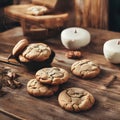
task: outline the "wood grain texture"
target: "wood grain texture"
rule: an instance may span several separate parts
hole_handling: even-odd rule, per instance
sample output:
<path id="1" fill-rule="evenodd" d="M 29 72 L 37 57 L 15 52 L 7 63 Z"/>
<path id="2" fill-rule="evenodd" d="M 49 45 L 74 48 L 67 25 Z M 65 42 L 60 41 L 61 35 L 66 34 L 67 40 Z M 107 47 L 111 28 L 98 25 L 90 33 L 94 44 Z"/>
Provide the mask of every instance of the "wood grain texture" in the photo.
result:
<path id="1" fill-rule="evenodd" d="M 99 28 L 104 29 L 108 29 L 109 14 L 107 13 L 109 12 L 108 10 L 109 0 L 63 0 L 65 1 L 59 0 L 53 0 L 52 2 L 48 0 L 43 1 L 41 0 L 33 0 L 33 4 L 37 4 L 39 5 L 43 4 L 49 6 L 49 5 L 53 7 L 53 11 L 56 12 L 66 12 L 66 10 L 69 14 L 69 20 L 63 25 L 70 26 L 75 26 L 86 27 Z M 19 18 L 21 18 L 28 22 L 28 21 L 36 23 L 37 21 L 38 25 L 40 23 L 38 19 L 36 21 L 32 16 L 32 18 L 23 14 L 25 10 L 24 7 L 25 9 L 25 6 L 23 6 L 24 8 L 21 8 L 20 9 L 22 10 L 19 10 L 19 5 L 18 6 L 17 10 L 15 6 L 11 8 L 7 8 L 8 10 L 9 11 L 5 10 L 7 15 L 11 18 L 16 19 L 14 20 L 20 21 L 21 19 Z M 16 0 L 16 3 L 23 4 L 27 3 L 31 3 L 31 0 L 19 1 L 21 0 Z M 10 9 L 16 9 L 14 10 L 16 11 L 12 10 Z M 21 11 L 20 14 L 19 12 L 20 11 Z M 18 12 L 16 12 L 17 11 L 18 9 Z M 44 26 L 43 24 L 42 26 Z M 47 27 L 46 25 L 45 27 Z M 54 24 L 53 25 L 54 27 Z"/>
<path id="2" fill-rule="evenodd" d="M 108 0 L 75 0 L 76 4 L 76 24 L 77 26 L 86 27 L 100 28 L 104 29 L 108 29 Z"/>
<path id="3" fill-rule="evenodd" d="M 18 66 L 10 64 L 6 61 L 7 57 L 11 51 L 16 42 L 20 40 L 23 36 L 21 28 L 14 28 L 14 29 L 7 31 L 3 33 L 0 33 L 0 67 L 4 66 L 9 67 L 15 71 L 20 75 L 19 80 L 19 81 L 23 83 L 23 87 L 21 89 L 17 89 L 15 90 L 5 87 L 2 90 L 6 92 L 7 94 L 0 98 L 0 111 L 2 111 L 0 115 L 4 118 L 4 117 L 9 120 L 11 120 L 11 118 L 30 120 L 62 120 L 60 119 L 67 120 L 119 120 L 120 116 L 120 86 L 119 88 L 120 80 L 120 70 L 119 72 L 120 65 L 115 65 L 108 62 L 107 62 L 102 53 L 101 48 L 104 42 L 111 38 L 120 36 L 120 33 L 117 33 L 104 30 L 100 30 L 88 28 L 92 36 L 92 44 L 94 44 L 94 46 L 98 44 L 100 46 L 95 49 L 91 48 L 91 44 L 90 44 L 86 47 L 82 49 L 81 48 L 82 54 L 82 59 L 86 58 L 92 60 L 98 64 L 99 64 L 101 69 L 101 73 L 95 78 L 91 80 L 90 79 L 86 80 L 77 77 L 72 74 L 70 70 L 71 65 L 77 60 L 65 58 L 65 54 L 68 50 L 63 47 L 62 45 L 59 37 L 45 40 L 43 42 L 47 44 L 55 51 L 56 55 L 54 61 L 52 62 L 52 66 L 56 66 L 61 67 L 67 70 L 70 74 L 70 78 L 68 82 L 60 86 L 60 88 L 56 94 L 50 97 L 38 97 L 40 98 L 33 97 L 28 94 L 26 89 L 26 85 L 29 80 L 34 77 L 35 72 L 31 72 L 24 67 L 20 65 L 21 66 Z M 74 113 L 68 112 L 62 109 L 59 105 L 57 99 L 60 92 L 65 89 L 70 87 L 79 87 L 83 88 L 87 90 L 93 94 L 96 100 L 95 105 L 90 110 L 78 113 Z M 42 41 L 30 41 L 33 42 L 40 42 Z"/>
<path id="4" fill-rule="evenodd" d="M 16 20 L 17 21 L 22 22 L 20 21 L 27 23 L 35 24 L 43 28 L 55 28 L 64 26 L 64 25 L 68 19 L 68 15 L 69 16 L 67 12 L 65 13 L 66 12 L 62 13 L 61 12 L 57 13 L 59 12 L 44 15 L 38 16 L 34 16 L 26 14 L 26 10 L 30 7 L 35 5 L 31 4 L 23 4 L 25 5 L 21 4 L 23 5 L 13 5 L 9 6 L 4 9 L 5 10 L 5 14 L 12 19 Z"/>

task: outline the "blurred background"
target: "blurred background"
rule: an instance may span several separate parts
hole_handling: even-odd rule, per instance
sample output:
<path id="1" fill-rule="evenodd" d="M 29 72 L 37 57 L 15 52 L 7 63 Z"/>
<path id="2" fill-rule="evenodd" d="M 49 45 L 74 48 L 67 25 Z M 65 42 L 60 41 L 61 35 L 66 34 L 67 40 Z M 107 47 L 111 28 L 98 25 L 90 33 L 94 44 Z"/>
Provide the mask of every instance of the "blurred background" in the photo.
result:
<path id="1" fill-rule="evenodd" d="M 119 32 L 120 30 L 120 0 L 64 0 L 65 4 L 66 2 L 66 7 L 69 12 L 70 10 L 70 18 L 68 24 L 68 26 L 75 26 L 86 27 L 90 27 L 100 29 L 105 29 L 113 31 L 115 31 Z M 18 26 L 20 26 L 20 23 L 9 18 L 4 14 L 4 8 L 10 5 L 17 4 L 26 4 L 31 3 L 31 0 L 0 0 L 0 32 L 2 32 L 8 29 Z M 72 4 L 72 8 L 71 6 Z M 62 7 L 61 9 L 63 9 Z"/>

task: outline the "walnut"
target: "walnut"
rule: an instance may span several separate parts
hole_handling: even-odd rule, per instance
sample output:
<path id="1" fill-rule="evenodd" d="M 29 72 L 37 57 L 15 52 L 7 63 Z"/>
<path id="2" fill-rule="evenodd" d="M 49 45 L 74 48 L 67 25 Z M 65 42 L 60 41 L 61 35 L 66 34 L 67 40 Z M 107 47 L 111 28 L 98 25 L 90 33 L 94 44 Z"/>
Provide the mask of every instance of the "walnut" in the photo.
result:
<path id="1" fill-rule="evenodd" d="M 76 59 L 81 58 L 82 55 L 80 51 L 68 51 L 65 55 L 66 57 L 72 59 Z"/>

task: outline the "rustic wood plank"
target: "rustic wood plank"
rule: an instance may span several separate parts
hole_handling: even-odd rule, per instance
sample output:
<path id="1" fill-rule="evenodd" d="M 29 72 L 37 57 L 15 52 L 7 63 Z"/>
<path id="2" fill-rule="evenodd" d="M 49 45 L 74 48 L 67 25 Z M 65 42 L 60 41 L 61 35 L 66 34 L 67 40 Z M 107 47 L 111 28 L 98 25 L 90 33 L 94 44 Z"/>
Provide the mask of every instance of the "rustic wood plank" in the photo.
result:
<path id="1" fill-rule="evenodd" d="M 0 119 L 3 120 L 16 120 L 16 118 L 11 117 L 8 115 L 0 111 Z"/>
<path id="2" fill-rule="evenodd" d="M 20 117 L 15 115 L 16 114 L 11 114 L 11 113 L 4 110 L 5 109 L 0 109 L 0 119 L 3 120 L 19 120 L 24 119 Z"/>
<path id="3" fill-rule="evenodd" d="M 7 111 L 15 114 L 26 119 L 33 119 L 31 118 L 38 119 L 42 119 L 43 115 L 46 114 L 46 115 L 45 119 L 47 120 L 47 118 L 55 119 L 55 118 L 59 120 L 60 119 L 65 118 L 63 119 L 71 118 L 71 120 L 74 119 L 82 120 L 83 119 L 89 119 L 91 120 L 95 118 L 94 113 L 98 113 L 101 112 L 101 113 L 102 114 L 98 115 L 96 116 L 98 119 L 102 119 L 100 115 L 104 116 L 105 119 L 117 119 L 119 116 L 120 108 L 116 106 L 120 105 L 119 100 L 120 102 L 120 98 L 119 94 L 113 93 L 111 95 L 111 91 L 107 91 L 101 88 L 101 85 L 95 83 L 92 81 L 97 81 L 97 78 L 91 81 L 92 80 L 86 80 L 80 79 L 76 77 L 71 76 L 70 81 L 63 85 L 62 84 L 59 91 L 54 96 L 47 98 L 35 98 L 27 94 L 26 87 L 27 81 L 33 77 L 30 73 L 28 79 L 28 74 L 26 75 L 24 71 L 22 69 L 21 72 L 22 71 L 21 75 L 23 75 L 23 71 L 24 72 L 24 76 L 20 78 L 23 81 L 24 85 L 22 89 L 18 90 L 12 90 L 8 88 L 4 88 L 3 90 L 5 91 L 9 91 L 0 101 L 2 103 L 1 108 L 3 108 Z M 57 101 L 57 97 L 60 91 L 64 89 L 70 87 L 74 87 L 72 86 L 80 87 L 92 92 L 96 99 L 96 102 L 93 108 L 93 109 L 90 110 L 86 112 L 81 112 L 81 114 L 70 113 L 65 111 L 60 108 Z M 20 73 L 20 68 L 16 68 L 16 72 L 17 71 L 19 70 L 19 74 Z M 39 116 L 40 111 L 41 112 L 44 114 L 41 116 Z M 64 114 L 66 114 L 66 116 L 61 116 Z M 54 112 L 56 114 L 53 114 L 53 110 Z M 113 113 L 114 113 L 114 117 L 112 114 Z M 52 118 L 50 117 L 51 115 L 52 117 Z M 43 107 L 38 107 L 41 106 Z M 33 112 L 34 110 L 34 114 Z"/>
<path id="4" fill-rule="evenodd" d="M 18 66 L 10 64 L 7 61 L 7 57 L 11 51 L 15 43 L 20 40 L 23 36 L 22 37 L 22 33 L 18 33 L 18 31 L 22 32 L 20 28 L 15 28 L 15 29 L 8 31 L 4 33 L 0 33 L 0 36 L 2 36 L 2 40 L 0 40 L 0 67 L 9 67 L 18 73 L 20 77 L 19 76 L 19 80 L 22 84 L 23 82 L 23 87 L 20 89 L 14 89 L 16 90 L 6 87 L 5 86 L 2 90 L 6 92 L 7 94 L 0 98 L 0 109 L 5 112 L 1 112 L 3 113 L 7 113 L 5 117 L 10 116 L 14 118 L 15 116 L 22 119 L 37 120 L 37 119 L 44 120 L 60 120 L 62 119 L 67 120 L 71 120 L 75 119 L 80 120 L 94 120 L 92 119 L 101 120 L 118 120 L 120 117 L 119 112 L 120 114 L 120 86 L 119 88 L 120 80 L 120 76 L 119 65 L 115 65 L 108 62 L 104 57 L 102 53 L 102 49 L 101 48 L 105 41 L 112 38 L 116 36 L 116 37 L 120 36 L 120 34 L 118 33 L 101 30 L 97 30 L 89 28 L 88 30 L 89 30 L 92 36 L 92 43 L 85 48 L 81 49 L 82 53 L 82 57 L 81 59 L 87 58 L 94 61 L 101 66 L 101 73 L 95 78 L 91 80 L 90 79 L 86 80 L 80 78 L 73 75 L 72 74 L 70 70 L 71 65 L 77 60 L 65 58 L 65 54 L 68 50 L 63 47 L 62 45 L 59 37 L 54 39 L 50 39 L 42 41 L 43 42 L 49 45 L 55 51 L 56 55 L 54 61 L 52 62 L 52 66 L 57 66 L 67 69 L 70 74 L 70 78 L 68 82 L 62 85 L 60 85 L 59 91 L 54 95 L 50 97 L 38 97 L 40 98 L 33 97 L 28 94 L 26 89 L 26 85 L 29 80 L 34 77 L 35 72 L 31 72 L 24 67 L 20 65 Z M 91 110 L 87 111 L 78 113 L 74 113 L 68 112 L 64 110 L 60 107 L 58 103 L 57 98 L 59 94 L 62 90 L 72 86 L 76 87 L 80 87 L 85 89 L 89 91 L 94 95 L 96 100 L 95 104 Z M 99 43 L 100 47 L 95 48 L 91 49 L 92 44 L 96 45 Z M 29 41 L 32 42 L 40 42 L 38 41 Z M 12 33 L 13 37 L 9 35 Z"/>
<path id="5" fill-rule="evenodd" d="M 107 90 L 107 91 L 106 93 L 106 89 L 102 89 L 104 88 L 103 86 L 98 84 L 99 83 L 95 84 L 94 82 L 96 81 L 97 83 L 99 78 L 100 79 L 100 77 L 95 79 L 91 82 L 91 80 L 87 80 L 87 81 L 80 79 L 74 76 L 72 76 L 69 83 L 66 84 L 61 87 L 61 90 L 65 88 L 74 86 L 79 87 L 81 87 L 88 90 L 88 91 L 92 91 L 97 100 L 98 100 L 96 104 L 101 103 L 102 105 L 98 107 L 100 107 L 102 107 L 104 104 L 108 106 L 103 106 L 105 107 L 104 109 L 110 106 L 112 106 L 112 109 L 114 109 L 114 110 L 119 112 L 119 107 L 118 109 L 115 105 L 114 107 L 113 105 L 117 103 L 118 106 L 119 103 L 119 99 L 120 101 L 119 93 L 118 95 L 113 93 L 112 98 L 111 100 L 111 95 L 110 95 L 107 93 L 112 91 Z M 21 91 L 17 91 L 17 92 L 12 91 L 8 94 L 12 94 L 11 93 L 15 95 L 16 94 L 22 95 L 20 94 L 24 93 L 25 94 L 21 96 L 29 97 L 26 91 L 26 87 L 25 89 L 26 84 L 29 79 L 26 78 L 26 81 L 24 81 L 24 85 L 25 85 L 23 89 Z M 51 103 L 56 105 L 57 103 L 57 97 L 56 95 L 54 99 L 54 96 L 52 100 L 49 100 L 45 98 L 43 100 L 47 102 L 48 101 Z M 58 63 L 58 61 L 53 63 L 54 64 L 57 66 L 61 66 L 61 62 Z M 103 102 L 104 100 L 104 99 L 110 102 L 107 103 L 109 104 Z M 69 70 L 66 66 L 66 62 L 65 64 L 64 62 L 65 65 L 62 67 L 64 67 Z M 21 78 L 24 79 L 22 78 L 28 77 L 28 74 L 26 77 L 26 73 L 25 75 L 24 73 L 25 76 Z M 20 72 L 20 67 L 19 69 L 17 68 L 16 67 L 16 71 L 19 70 Z M 20 114 L 21 113 L 22 115 L 23 113 L 22 114 L 20 111 L 20 113 L 16 113 L 17 114 L 20 116 Z M 100 111 L 104 108 L 99 109 L 101 108 L 99 108 L 98 111 L 100 110 Z M 25 100 L 25 98 L 20 98 L 20 100 L 23 99 Z M 68 63 L 68 67 L 70 65 L 69 61 Z M 30 76 L 32 76 L 31 75 L 30 73 L 29 77 L 30 77 L 31 78 L 33 77 L 31 77 Z M 101 99 L 102 97 L 103 101 L 99 100 L 100 99 Z M 31 108 L 32 109 L 34 109 L 32 105 Z M 101 80 L 104 78 L 104 79 L 106 78 L 102 77 Z M 112 101 L 115 99 L 117 101 Z M 104 110 L 105 114 L 107 113 Z M 108 94 L 107 96 L 106 98 L 106 94 Z M 33 98 L 31 97 L 31 99 L 35 99 Z M 95 107 L 95 110 L 97 113 L 96 109 Z M 118 117 L 118 115 L 116 114 L 117 116 L 115 117 Z M 28 107 L 27 105 L 25 108 Z M 21 73 L 22 76 L 23 73 Z M 18 100 L 13 100 L 15 101 L 16 101 Z M 107 114 L 110 112 L 106 111 L 108 112 Z M 92 117 L 90 116 L 89 116 L 90 118 Z M 94 87 L 94 92 L 93 90 Z M 14 103 L 17 104 L 19 103 Z M 22 109 L 24 108 L 23 106 Z M 73 59 L 72 61 L 74 61 Z M 23 71 L 22 69 L 21 71 Z M 100 80 L 98 81 L 100 82 Z M 11 98 L 13 99 L 13 97 Z M 13 106 L 12 104 L 11 106 Z M 17 97 L 18 99 L 18 96 Z M 58 108 L 58 105 L 57 106 Z M 8 109 L 7 110 L 8 112 Z M 27 115 L 26 116 L 27 118 Z M 107 117 L 108 119 L 108 116 Z M 83 120 L 83 117 L 82 118 Z"/>

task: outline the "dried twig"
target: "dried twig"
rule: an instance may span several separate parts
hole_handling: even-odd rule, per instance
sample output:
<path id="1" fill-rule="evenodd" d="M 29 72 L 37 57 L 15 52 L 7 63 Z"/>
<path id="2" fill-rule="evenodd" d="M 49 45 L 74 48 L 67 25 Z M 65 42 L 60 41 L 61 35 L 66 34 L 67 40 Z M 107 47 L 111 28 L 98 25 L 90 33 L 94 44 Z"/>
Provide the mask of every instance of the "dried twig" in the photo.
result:
<path id="1" fill-rule="evenodd" d="M 118 78 L 116 75 L 112 75 L 109 80 L 106 84 L 103 85 L 106 87 L 110 87 L 114 81 Z"/>

